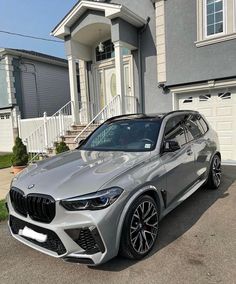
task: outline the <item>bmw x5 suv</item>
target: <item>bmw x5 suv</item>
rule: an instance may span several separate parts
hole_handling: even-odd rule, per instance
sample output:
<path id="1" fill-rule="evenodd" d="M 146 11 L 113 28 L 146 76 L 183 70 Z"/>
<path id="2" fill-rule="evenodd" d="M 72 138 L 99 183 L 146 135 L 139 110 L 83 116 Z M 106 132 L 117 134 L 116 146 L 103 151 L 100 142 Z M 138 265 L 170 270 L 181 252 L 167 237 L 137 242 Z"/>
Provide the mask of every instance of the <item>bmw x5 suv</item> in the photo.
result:
<path id="1" fill-rule="evenodd" d="M 158 234 L 158 223 L 167 214 L 203 185 L 211 189 L 217 189 L 221 181 L 221 158 L 217 134 L 209 125 L 204 117 L 197 112 L 191 111 L 178 111 L 165 114 L 150 115 L 136 114 L 116 117 L 108 120 L 93 132 L 86 140 L 82 141 L 76 150 L 70 151 L 31 165 L 21 173 L 13 179 L 10 191 L 7 197 L 7 204 L 9 211 L 9 227 L 12 235 L 21 242 L 43 253 L 72 262 L 90 265 L 97 265 L 108 261 L 119 253 L 128 258 L 139 260 L 146 256 L 153 248 L 156 242 Z"/>

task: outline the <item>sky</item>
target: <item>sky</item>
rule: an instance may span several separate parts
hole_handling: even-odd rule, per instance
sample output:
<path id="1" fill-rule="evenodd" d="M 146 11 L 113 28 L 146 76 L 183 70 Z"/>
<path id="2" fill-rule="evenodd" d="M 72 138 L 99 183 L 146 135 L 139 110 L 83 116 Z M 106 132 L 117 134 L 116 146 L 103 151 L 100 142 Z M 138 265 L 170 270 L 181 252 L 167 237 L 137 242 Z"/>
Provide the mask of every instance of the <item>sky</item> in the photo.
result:
<path id="1" fill-rule="evenodd" d="M 50 33 L 77 1 L 78 0 L 0 0 L 0 30 L 3 30 L 11 32 L 30 35 L 40 37 L 58 40 L 50 35 Z M 31 39 L 11 35 L 7 35 L 0 32 L 0 47 L 7 48 L 14 48 L 31 50 L 65 58 L 65 53 L 64 44 Z"/>

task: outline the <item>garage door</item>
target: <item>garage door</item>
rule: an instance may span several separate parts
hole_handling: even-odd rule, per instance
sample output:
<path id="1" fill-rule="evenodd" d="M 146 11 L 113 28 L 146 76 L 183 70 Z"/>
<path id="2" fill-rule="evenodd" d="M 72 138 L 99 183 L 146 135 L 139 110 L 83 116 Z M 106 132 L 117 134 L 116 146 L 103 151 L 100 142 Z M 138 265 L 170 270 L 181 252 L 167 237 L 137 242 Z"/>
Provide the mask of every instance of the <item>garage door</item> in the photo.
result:
<path id="1" fill-rule="evenodd" d="M 184 110 L 188 109 L 192 110 L 196 110 L 205 115 L 208 120 L 212 126 L 217 132 L 219 137 L 222 156 L 222 158 L 224 161 L 236 163 L 236 89 L 225 92 L 225 91 L 193 93 L 189 94 L 184 94 L 178 95 L 179 109 Z"/>
<path id="2" fill-rule="evenodd" d="M 12 124 L 12 120 L 11 113 L 0 113 L 0 152 L 11 152 L 14 144 L 13 129 Z"/>

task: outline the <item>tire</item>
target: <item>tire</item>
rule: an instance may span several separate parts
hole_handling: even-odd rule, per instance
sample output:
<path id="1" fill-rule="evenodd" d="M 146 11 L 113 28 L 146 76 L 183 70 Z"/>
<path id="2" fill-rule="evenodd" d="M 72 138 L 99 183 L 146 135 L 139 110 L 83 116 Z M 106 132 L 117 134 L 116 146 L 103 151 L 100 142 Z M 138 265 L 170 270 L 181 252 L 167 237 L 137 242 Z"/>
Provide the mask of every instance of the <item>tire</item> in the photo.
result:
<path id="1" fill-rule="evenodd" d="M 127 213 L 123 226 L 120 247 L 120 255 L 127 258 L 132 259 L 139 260 L 143 258 L 150 253 L 154 246 L 157 238 L 158 232 L 159 211 L 156 203 L 152 197 L 145 195 L 136 199 L 130 207 Z"/>
<path id="2" fill-rule="evenodd" d="M 219 156 L 220 155 L 215 155 L 212 160 L 209 173 L 208 179 L 206 185 L 208 189 L 212 189 L 214 190 L 218 189 L 221 183 L 221 177 L 222 173 L 221 166 L 221 160 Z"/>

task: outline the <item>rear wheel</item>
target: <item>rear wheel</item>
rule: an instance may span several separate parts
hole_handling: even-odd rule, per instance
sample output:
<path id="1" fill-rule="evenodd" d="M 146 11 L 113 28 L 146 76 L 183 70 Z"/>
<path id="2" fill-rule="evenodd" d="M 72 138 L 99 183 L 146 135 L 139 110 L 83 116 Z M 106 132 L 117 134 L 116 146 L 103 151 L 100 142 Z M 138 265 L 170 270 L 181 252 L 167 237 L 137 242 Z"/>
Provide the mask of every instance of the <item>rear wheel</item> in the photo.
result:
<path id="1" fill-rule="evenodd" d="M 221 160 L 219 156 L 220 155 L 215 155 L 212 160 L 211 167 L 210 169 L 207 183 L 207 187 L 210 189 L 218 189 L 221 183 L 222 170 L 221 167 Z"/>
<path id="2" fill-rule="evenodd" d="M 146 256 L 152 249 L 155 244 L 157 238 L 158 232 L 158 221 L 159 217 L 157 204 L 152 197 L 146 195 L 138 198 L 131 206 L 126 216 L 123 227 L 121 239 L 120 250 L 120 254 L 127 258 L 140 260 Z"/>

